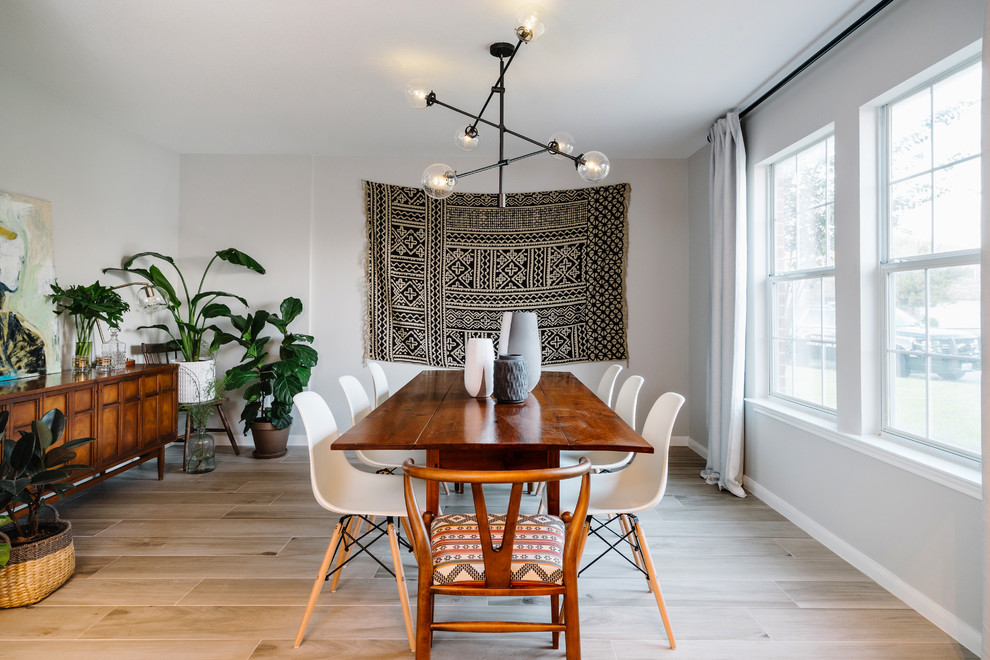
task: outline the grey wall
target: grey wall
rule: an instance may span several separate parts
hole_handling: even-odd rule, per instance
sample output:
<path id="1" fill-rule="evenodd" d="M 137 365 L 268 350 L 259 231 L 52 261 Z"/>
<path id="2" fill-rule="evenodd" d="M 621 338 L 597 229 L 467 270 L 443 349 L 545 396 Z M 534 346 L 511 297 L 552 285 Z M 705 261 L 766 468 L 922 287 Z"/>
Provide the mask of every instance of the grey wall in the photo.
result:
<path id="1" fill-rule="evenodd" d="M 708 440 L 708 430 L 706 410 L 708 353 L 710 344 L 711 320 L 710 277 L 710 201 L 711 187 L 709 174 L 711 150 L 707 144 L 688 160 L 689 176 L 689 263 L 688 282 L 690 303 L 689 308 L 689 397 L 696 404 L 689 409 L 689 434 L 695 451 L 707 456 Z"/>
<path id="2" fill-rule="evenodd" d="M 984 0 L 903 0 L 883 10 L 881 15 L 747 117 L 744 126 L 749 164 L 750 230 L 750 308 L 748 329 L 745 485 L 972 649 L 979 649 L 981 625 L 982 544 L 979 475 L 972 469 L 929 470 L 907 450 L 899 450 L 879 437 L 880 399 L 879 387 L 877 269 L 876 171 L 868 155 L 876 149 L 876 112 L 881 96 L 899 86 L 917 84 L 930 68 L 982 38 Z M 760 164 L 794 143 L 832 123 L 836 142 L 836 243 L 839 362 L 839 403 L 835 419 L 805 415 L 767 401 L 766 226 L 764 208 L 765 168 Z M 692 225 L 692 256 L 700 251 L 693 242 L 700 229 Z M 701 170 L 691 166 L 692 185 Z"/>
<path id="3" fill-rule="evenodd" d="M 418 176 L 431 159 L 374 157 L 348 159 L 346 171 L 334 157 L 182 155 L 180 209 L 183 255 L 200 259 L 218 243 L 234 245 L 263 262 L 269 273 L 263 277 L 230 273 L 230 289 L 248 297 L 252 306 L 273 306 L 286 295 L 300 296 L 308 313 L 297 329 L 314 334 L 321 359 L 310 386 L 327 399 L 342 429 L 349 426 L 348 410 L 336 378 L 347 373 L 356 375 L 370 391 L 371 381 L 363 360 L 365 214 L 362 179 L 417 186 Z M 688 266 L 688 161 L 614 160 L 608 183 L 630 182 L 629 255 L 627 278 L 629 362 L 619 381 L 632 372 L 645 376 L 638 422 L 641 426 L 649 406 L 663 391 L 689 392 L 688 323 L 688 291 L 683 285 Z M 547 159 L 532 159 L 511 166 L 506 172 L 507 190 L 539 190 L 578 187 L 581 182 L 569 166 Z M 414 364 L 383 364 L 392 389 L 401 386 L 422 369 Z M 607 364 L 597 363 L 570 367 L 587 385 L 595 386 Z M 495 178 L 479 175 L 458 184 L 465 191 L 490 192 L 496 189 Z M 674 435 L 687 436 L 689 413 L 680 417 Z M 231 365 L 236 356 L 227 351 L 219 357 L 220 368 Z M 472 168 L 470 160 L 458 159 L 458 168 Z"/>

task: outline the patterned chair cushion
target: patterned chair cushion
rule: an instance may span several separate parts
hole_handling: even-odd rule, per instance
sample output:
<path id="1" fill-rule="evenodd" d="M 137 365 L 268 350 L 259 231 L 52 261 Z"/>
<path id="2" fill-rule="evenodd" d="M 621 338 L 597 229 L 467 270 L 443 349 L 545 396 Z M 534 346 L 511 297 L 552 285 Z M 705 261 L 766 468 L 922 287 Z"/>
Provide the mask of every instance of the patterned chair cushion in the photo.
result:
<path id="1" fill-rule="evenodd" d="M 485 572 L 480 535 L 476 514 L 441 514 L 433 520 L 431 528 L 431 543 L 434 572 L 434 585 L 458 584 L 484 586 Z M 511 585 L 516 586 L 539 584 L 563 584 L 562 566 L 565 525 L 559 517 L 543 514 L 520 514 L 512 556 L 511 569 Z M 504 514 L 489 515 L 493 543 L 498 547 L 504 531 L 506 518 Z"/>

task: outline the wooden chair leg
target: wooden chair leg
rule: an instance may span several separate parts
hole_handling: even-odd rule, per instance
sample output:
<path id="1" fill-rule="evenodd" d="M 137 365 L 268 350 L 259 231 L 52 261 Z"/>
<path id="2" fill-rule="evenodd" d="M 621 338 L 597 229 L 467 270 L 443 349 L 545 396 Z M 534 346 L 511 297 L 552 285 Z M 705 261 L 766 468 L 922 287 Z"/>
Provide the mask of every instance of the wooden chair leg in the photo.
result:
<path id="1" fill-rule="evenodd" d="M 581 660 L 580 643 L 579 610 L 577 583 L 568 586 L 563 597 L 563 605 L 564 611 L 560 619 L 566 624 L 565 633 L 565 651 L 567 660 Z"/>
<path id="2" fill-rule="evenodd" d="M 402 565 L 395 529 L 393 523 L 389 522 L 387 526 L 387 530 L 391 549 L 396 580 L 398 589 L 400 602 L 406 629 L 410 650 L 415 652 L 415 637 L 411 617 L 410 605 Z"/>
<path id="3" fill-rule="evenodd" d="M 415 656 L 416 660 L 430 660 L 431 655 L 433 612 L 433 604 L 434 596 L 428 585 L 419 584 L 417 588 L 417 616 L 416 633 Z M 422 581 L 424 572 L 420 571 L 419 576 Z"/>
<path id="4" fill-rule="evenodd" d="M 551 623 L 560 623 L 560 599 L 559 595 L 555 594 L 550 596 L 551 604 Z M 552 631 L 552 649 L 559 649 L 559 643 L 560 633 L 557 631 Z"/>
<path id="5" fill-rule="evenodd" d="M 216 408 L 223 427 L 234 451 L 235 455 L 240 455 L 240 450 L 236 442 L 235 437 L 232 431 L 224 411 L 221 403 L 217 403 Z"/>
<path id="6" fill-rule="evenodd" d="M 672 650 L 676 648 L 676 644 L 672 631 L 668 615 L 657 579 L 654 565 L 648 547 L 645 542 L 645 536 L 637 519 L 634 524 L 634 532 L 638 543 L 641 549 L 648 574 L 648 578 L 650 582 L 666 632 Z"/>
<path id="7" fill-rule="evenodd" d="M 313 609 L 317 600 L 327 573 L 335 549 L 341 538 L 342 529 L 342 525 L 339 521 L 335 527 L 326 551 L 319 571 L 310 594 L 301 624 L 294 642 L 294 648 L 298 648 L 301 643 Z"/>
<path id="8" fill-rule="evenodd" d="M 192 422 L 191 418 L 187 413 L 185 421 L 184 447 L 183 452 L 183 459 L 182 470 L 185 472 L 188 455 L 189 440 L 190 440 Z"/>
<path id="9" fill-rule="evenodd" d="M 440 482 L 441 489 L 443 490 L 444 495 L 449 495 L 450 493 L 449 489 L 446 483 L 444 482 Z"/>
<path id="10" fill-rule="evenodd" d="M 641 552 L 636 549 L 635 537 L 630 539 L 630 546 L 634 561 L 638 567 L 645 572 L 647 570 L 641 556 Z M 628 539 L 631 534 L 633 533 L 627 517 L 623 514 L 619 514 L 621 528 L 624 534 L 626 534 Z M 652 583 L 649 588 L 652 593 Z"/>
<path id="11" fill-rule="evenodd" d="M 344 545 L 341 552 L 338 556 L 337 562 L 334 568 L 335 571 L 331 583 L 331 592 L 336 592 L 342 572 L 342 566 L 349 556 L 351 547 L 348 541 L 348 537 L 356 537 L 357 533 L 363 521 L 359 516 L 352 516 L 348 523 L 346 533 L 342 541 Z"/>

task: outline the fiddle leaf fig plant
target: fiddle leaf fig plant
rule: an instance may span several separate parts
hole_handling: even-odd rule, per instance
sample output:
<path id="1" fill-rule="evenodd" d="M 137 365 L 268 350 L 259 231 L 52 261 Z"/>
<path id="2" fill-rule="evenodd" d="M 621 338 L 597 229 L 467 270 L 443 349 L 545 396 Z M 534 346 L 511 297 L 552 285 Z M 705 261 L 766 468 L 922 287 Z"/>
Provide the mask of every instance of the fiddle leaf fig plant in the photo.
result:
<path id="1" fill-rule="evenodd" d="M 231 317 L 231 309 L 220 299 L 235 299 L 247 307 L 247 301 L 239 295 L 217 290 L 204 290 L 207 274 L 218 259 L 263 275 L 265 270 L 254 258 L 232 247 L 216 252 L 205 268 L 194 293 L 190 291 L 185 278 L 173 257 L 155 252 L 142 252 L 125 259 L 120 268 L 104 268 L 103 273 L 114 271 L 130 273 L 140 276 L 151 284 L 163 294 L 176 326 L 174 330 L 165 324 L 157 324 L 140 327 L 164 330 L 170 336 L 169 347 L 178 349 L 185 361 L 199 361 L 207 329 L 218 333 L 218 326 L 208 323 L 212 319 Z M 178 287 L 174 286 L 158 266 L 153 264 L 146 268 L 133 265 L 141 258 L 157 259 L 169 264 L 178 278 Z M 217 345 L 213 342 L 214 350 Z"/>
<path id="2" fill-rule="evenodd" d="M 229 320 L 240 335 L 218 332 L 214 344 L 237 343 L 244 351 L 241 363 L 227 371 L 224 384 L 229 391 L 244 388 L 245 406 L 240 417 L 246 433 L 254 422 L 269 422 L 277 429 L 287 428 L 292 422 L 293 397 L 308 385 L 312 369 L 318 362 L 318 352 L 309 345 L 315 340 L 312 336 L 290 332 L 287 326 L 302 313 L 303 305 L 299 298 L 287 297 L 280 305 L 279 316 L 262 309 L 245 316 L 232 315 Z M 282 334 L 277 360 L 268 361 L 268 344 L 273 338 L 263 334 L 269 326 Z"/>
<path id="3" fill-rule="evenodd" d="M 93 330 L 97 321 L 103 321 L 113 328 L 118 328 L 123 319 L 123 314 L 131 308 L 114 289 L 97 281 L 90 285 L 73 285 L 63 289 L 56 281 L 51 286 L 52 293 L 47 297 L 55 303 L 55 315 L 68 314 L 72 319 L 76 336 L 75 357 L 85 357 L 91 355 Z"/>

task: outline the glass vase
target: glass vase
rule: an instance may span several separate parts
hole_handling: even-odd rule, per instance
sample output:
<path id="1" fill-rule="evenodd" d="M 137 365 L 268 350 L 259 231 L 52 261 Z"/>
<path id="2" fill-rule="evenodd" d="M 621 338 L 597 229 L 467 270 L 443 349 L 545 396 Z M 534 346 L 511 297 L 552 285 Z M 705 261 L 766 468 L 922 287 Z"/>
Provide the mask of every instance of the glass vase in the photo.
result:
<path id="1" fill-rule="evenodd" d="M 215 441 L 212 435 L 207 433 L 201 427 L 198 431 L 190 436 L 186 450 L 187 455 L 185 472 L 190 473 L 203 473 L 212 471 L 216 468 L 215 459 Z"/>
<path id="2" fill-rule="evenodd" d="M 90 364 L 92 349 L 92 341 L 76 341 L 74 350 L 74 354 L 72 362 L 73 367 L 73 371 L 78 372 L 90 370 Z"/>

